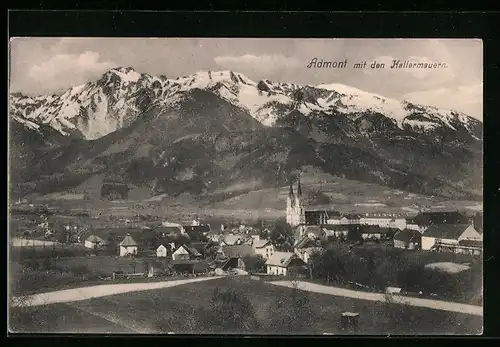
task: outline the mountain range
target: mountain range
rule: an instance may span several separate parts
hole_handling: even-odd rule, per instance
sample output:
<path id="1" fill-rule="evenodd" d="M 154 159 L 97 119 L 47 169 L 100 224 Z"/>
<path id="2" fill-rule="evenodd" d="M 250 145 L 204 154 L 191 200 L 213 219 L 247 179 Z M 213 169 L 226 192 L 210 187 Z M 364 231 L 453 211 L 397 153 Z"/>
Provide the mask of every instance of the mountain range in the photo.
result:
<path id="1" fill-rule="evenodd" d="M 174 79 L 137 72 L 132 68 L 115 68 L 104 73 L 101 78 L 69 89 L 60 94 L 37 96 L 29 96 L 18 93 L 10 93 L 10 178 L 12 190 L 18 194 L 45 193 L 74 189 L 95 176 L 121 181 L 137 187 L 147 188 L 150 195 L 186 193 L 201 196 L 222 191 L 231 186 L 251 181 L 254 189 L 284 186 L 306 166 L 339 177 L 378 184 L 417 193 L 457 198 L 479 198 L 482 194 L 482 165 L 483 123 L 461 112 L 401 101 L 366 92 L 342 84 L 301 85 L 263 80 L 256 82 L 239 73 L 231 71 L 204 71 Z"/>

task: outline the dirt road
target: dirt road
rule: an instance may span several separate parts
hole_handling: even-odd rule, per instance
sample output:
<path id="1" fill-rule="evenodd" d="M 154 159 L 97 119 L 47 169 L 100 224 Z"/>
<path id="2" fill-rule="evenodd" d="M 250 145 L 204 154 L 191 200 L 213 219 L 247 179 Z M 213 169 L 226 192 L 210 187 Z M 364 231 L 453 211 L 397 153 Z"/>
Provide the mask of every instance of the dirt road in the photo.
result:
<path id="1" fill-rule="evenodd" d="M 206 277 L 181 280 L 159 282 L 137 283 L 114 284 L 100 285 L 49 292 L 31 295 L 13 299 L 13 306 L 37 306 L 56 303 L 63 303 L 86 300 L 94 298 L 137 291 L 151 290 L 172 287 L 184 284 L 206 281 L 219 278 L 217 275 L 212 277 Z"/>
<path id="2" fill-rule="evenodd" d="M 445 311 L 462 313 L 480 316 L 483 316 L 483 307 L 481 306 L 470 305 L 453 302 L 401 296 L 399 295 L 392 295 L 395 303 L 428 308 Z M 329 286 L 320 285 L 307 282 L 298 281 L 298 289 L 311 292 L 330 295 L 352 298 L 372 301 L 385 302 L 385 294 L 364 292 Z M 287 287 L 293 287 L 292 283 L 289 281 L 271 281 L 270 284 Z"/>

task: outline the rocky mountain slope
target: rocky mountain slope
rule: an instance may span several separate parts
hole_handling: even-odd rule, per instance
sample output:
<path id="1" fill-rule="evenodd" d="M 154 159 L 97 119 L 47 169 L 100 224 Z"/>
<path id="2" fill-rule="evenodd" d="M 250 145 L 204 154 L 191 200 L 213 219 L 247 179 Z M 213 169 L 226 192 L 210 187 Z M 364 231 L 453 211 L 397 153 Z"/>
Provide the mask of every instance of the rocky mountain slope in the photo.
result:
<path id="1" fill-rule="evenodd" d="M 18 94 L 10 94 L 11 145 L 11 176 L 21 191 L 50 191 L 76 186 L 93 175 L 111 176 L 135 185 L 148 187 L 152 194 L 177 194 L 185 192 L 201 195 L 221 189 L 236 182 L 253 181 L 260 187 L 285 185 L 290 174 L 306 166 L 311 166 L 330 174 L 422 193 L 458 197 L 480 196 L 482 188 L 482 122 L 459 112 L 398 101 L 337 84 L 306 86 L 264 80 L 256 82 L 239 73 L 228 71 L 206 71 L 175 79 L 138 73 L 131 68 L 117 68 L 107 72 L 98 80 L 74 87 L 59 95 L 31 97 Z"/>

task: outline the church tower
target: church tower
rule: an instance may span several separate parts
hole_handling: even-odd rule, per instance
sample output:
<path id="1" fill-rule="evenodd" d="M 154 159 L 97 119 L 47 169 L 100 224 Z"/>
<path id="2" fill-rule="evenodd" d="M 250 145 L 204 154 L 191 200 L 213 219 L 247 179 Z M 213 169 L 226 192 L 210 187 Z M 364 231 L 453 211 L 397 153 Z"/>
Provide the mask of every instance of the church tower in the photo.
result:
<path id="1" fill-rule="evenodd" d="M 290 183 L 289 194 L 287 198 L 286 207 L 286 222 L 291 225 L 293 225 L 293 213 L 296 200 L 295 201 L 295 196 L 293 190 L 292 183 Z"/>
<path id="2" fill-rule="evenodd" d="M 286 222 L 293 227 L 305 223 L 305 213 L 304 206 L 302 198 L 302 190 L 300 182 L 300 178 L 299 177 L 297 190 L 297 194 L 294 194 L 292 183 L 290 186 L 289 194 L 287 198 L 286 211 Z"/>

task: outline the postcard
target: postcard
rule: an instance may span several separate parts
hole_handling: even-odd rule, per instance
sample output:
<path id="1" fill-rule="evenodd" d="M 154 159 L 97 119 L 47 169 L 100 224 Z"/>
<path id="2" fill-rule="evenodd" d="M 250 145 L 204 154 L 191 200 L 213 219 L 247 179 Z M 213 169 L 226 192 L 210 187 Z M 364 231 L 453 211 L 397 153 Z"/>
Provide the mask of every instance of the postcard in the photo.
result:
<path id="1" fill-rule="evenodd" d="M 483 161 L 483 45 L 478 39 L 348 39 L 15 37 L 10 39 L 9 112 L 9 332 L 40 333 L 315 335 L 478 335 L 483 330 Z"/>

